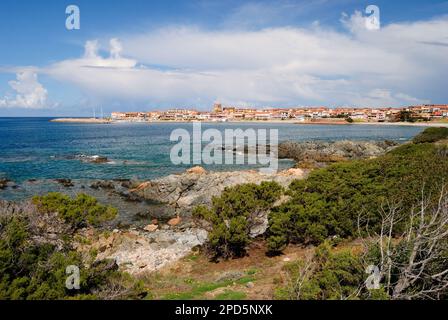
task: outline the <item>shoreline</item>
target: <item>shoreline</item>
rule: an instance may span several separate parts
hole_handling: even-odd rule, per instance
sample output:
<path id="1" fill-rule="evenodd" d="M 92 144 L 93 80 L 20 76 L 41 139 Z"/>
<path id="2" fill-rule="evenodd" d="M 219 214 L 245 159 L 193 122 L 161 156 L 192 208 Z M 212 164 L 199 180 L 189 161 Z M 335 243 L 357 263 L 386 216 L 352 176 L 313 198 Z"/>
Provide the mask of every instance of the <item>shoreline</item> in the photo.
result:
<path id="1" fill-rule="evenodd" d="M 233 124 L 237 123 L 248 124 L 252 123 L 261 124 L 283 124 L 306 125 L 335 125 L 342 126 L 349 125 L 392 126 L 401 126 L 424 127 L 448 127 L 448 122 L 413 122 L 415 123 L 407 122 L 356 122 L 350 123 L 343 121 L 329 121 L 307 122 L 302 122 L 295 120 L 239 120 L 217 121 L 194 121 L 170 120 L 136 121 L 99 119 L 89 118 L 58 118 L 50 120 L 50 122 L 61 123 L 73 123 L 96 124 L 120 124 L 124 123 L 140 124 L 169 123 L 190 123 L 197 122 L 209 124 L 222 124 L 229 123 Z"/>
<path id="2" fill-rule="evenodd" d="M 96 124 L 108 124 L 113 122 L 110 120 L 105 119 L 89 118 L 57 118 L 55 119 L 51 119 L 50 122 L 61 123 L 77 123 Z"/>
<path id="3" fill-rule="evenodd" d="M 448 122 L 430 122 L 426 123 L 420 122 L 416 123 L 404 122 L 356 122 L 352 123 L 342 122 L 299 122 L 296 120 L 271 120 L 267 121 L 263 120 L 249 120 L 245 121 L 235 120 L 230 120 L 223 122 L 215 121 L 195 121 L 201 123 L 212 124 L 222 124 L 229 123 L 233 124 L 237 123 L 248 124 L 252 123 L 261 124 L 273 124 L 316 125 L 335 125 L 339 126 L 354 125 L 362 125 L 395 126 L 400 126 L 423 127 L 448 127 Z M 125 123 L 145 124 L 162 123 L 191 123 L 196 122 L 194 121 L 174 121 L 168 120 L 146 121 L 124 121 L 120 120 L 116 121 L 112 120 L 110 123 L 114 124 Z"/>

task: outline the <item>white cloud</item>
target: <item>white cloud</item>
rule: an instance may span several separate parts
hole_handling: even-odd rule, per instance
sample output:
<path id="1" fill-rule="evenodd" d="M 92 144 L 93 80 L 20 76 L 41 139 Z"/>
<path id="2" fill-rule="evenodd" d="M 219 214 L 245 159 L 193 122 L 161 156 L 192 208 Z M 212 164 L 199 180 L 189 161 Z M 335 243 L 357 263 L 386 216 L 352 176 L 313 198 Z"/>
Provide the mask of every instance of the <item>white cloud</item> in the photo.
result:
<path id="1" fill-rule="evenodd" d="M 122 57 L 120 56 L 123 49 L 121 44 L 119 40 L 115 38 L 112 38 L 110 41 L 110 55 L 112 59 L 119 59 Z"/>
<path id="2" fill-rule="evenodd" d="M 0 100 L 0 107 L 13 107 L 33 109 L 39 109 L 48 107 L 47 102 L 47 91 L 38 80 L 37 75 L 33 70 L 24 70 L 16 74 L 17 80 L 13 81 L 9 81 L 9 85 L 15 92 L 15 96 L 6 96 Z"/>
<path id="3" fill-rule="evenodd" d="M 98 54 L 98 42 L 89 40 L 86 44 L 84 57 L 78 59 L 62 61 L 46 68 L 44 72 L 57 79 L 71 83 L 81 88 L 90 95 L 103 99 L 107 99 L 166 105 L 173 104 L 208 106 L 217 98 L 224 103 L 238 103 L 262 105 L 299 105 L 304 104 L 343 105 L 405 105 L 411 103 L 428 102 L 441 97 L 448 99 L 444 82 L 448 68 L 448 47 L 433 44 L 448 40 L 448 16 L 426 21 L 386 25 L 380 30 L 370 31 L 365 29 L 361 13 L 356 13 L 341 20 L 349 32 L 327 29 L 316 24 L 308 28 L 274 28 L 252 31 L 207 31 L 189 26 L 164 28 L 143 34 L 123 36 L 121 41 L 110 39 L 110 55 L 104 58 Z M 161 67 L 143 67 L 142 64 Z"/>

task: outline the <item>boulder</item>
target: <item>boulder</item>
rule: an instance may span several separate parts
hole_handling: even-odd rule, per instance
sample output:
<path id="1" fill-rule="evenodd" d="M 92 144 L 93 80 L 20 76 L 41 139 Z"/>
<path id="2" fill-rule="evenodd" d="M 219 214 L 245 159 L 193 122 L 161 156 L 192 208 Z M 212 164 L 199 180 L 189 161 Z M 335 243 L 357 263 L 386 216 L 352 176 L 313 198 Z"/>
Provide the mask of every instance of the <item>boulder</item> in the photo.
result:
<path id="1" fill-rule="evenodd" d="M 8 185 L 8 184 L 10 181 L 8 179 L 4 178 L 0 178 L 0 189 L 5 189 Z"/>
<path id="2" fill-rule="evenodd" d="M 156 231 L 158 229 L 158 225 L 153 224 L 149 224 L 151 225 L 148 225 L 145 227 L 144 228 L 145 231 L 152 232 Z"/>
<path id="3" fill-rule="evenodd" d="M 168 225 L 173 226 L 171 227 L 176 226 L 182 221 L 181 217 L 177 216 L 176 218 L 173 218 L 168 221 Z"/>
<path id="4" fill-rule="evenodd" d="M 73 187 L 74 185 L 71 180 L 72 179 L 55 179 L 55 181 L 67 188 L 69 187 Z"/>
<path id="5" fill-rule="evenodd" d="M 207 174 L 207 172 L 203 167 L 199 166 L 196 166 L 191 168 L 186 171 L 189 174 Z"/>
<path id="6" fill-rule="evenodd" d="M 204 244 L 207 238 L 207 231 L 200 229 L 192 228 L 181 232 L 170 229 L 166 230 L 159 230 L 156 232 L 145 232 L 141 233 L 137 231 L 120 232 L 115 235 L 113 244 L 98 254 L 97 260 L 112 259 L 124 270 L 134 275 L 155 271 L 167 265 L 175 262 L 189 254 L 194 247 Z M 87 247 L 83 249 L 87 252 L 92 248 Z"/>
<path id="7" fill-rule="evenodd" d="M 305 176 L 305 171 L 303 169 L 297 168 L 291 168 L 286 170 L 285 170 L 279 173 L 281 175 L 290 176 L 294 176 L 302 178 Z"/>
<path id="8" fill-rule="evenodd" d="M 253 170 L 249 171 L 215 172 L 209 172 L 206 174 L 192 174 L 187 172 L 180 174 L 174 174 L 164 177 L 143 183 L 129 192 L 139 198 L 146 200 L 150 202 L 160 203 L 173 208 L 173 213 L 182 212 L 182 216 L 190 216 L 193 209 L 198 205 L 210 205 L 213 197 L 220 195 L 225 188 L 246 183 L 252 183 L 259 184 L 263 181 L 275 181 L 286 188 L 294 179 L 303 179 L 306 175 L 306 171 L 297 169 L 284 172 L 268 174 Z"/>
<path id="9" fill-rule="evenodd" d="M 99 189 L 99 188 L 103 189 L 107 189 L 110 190 L 115 189 L 115 185 L 113 181 L 107 181 L 103 180 L 105 181 L 97 181 L 91 184 L 90 187 L 90 188 L 95 189 Z"/>

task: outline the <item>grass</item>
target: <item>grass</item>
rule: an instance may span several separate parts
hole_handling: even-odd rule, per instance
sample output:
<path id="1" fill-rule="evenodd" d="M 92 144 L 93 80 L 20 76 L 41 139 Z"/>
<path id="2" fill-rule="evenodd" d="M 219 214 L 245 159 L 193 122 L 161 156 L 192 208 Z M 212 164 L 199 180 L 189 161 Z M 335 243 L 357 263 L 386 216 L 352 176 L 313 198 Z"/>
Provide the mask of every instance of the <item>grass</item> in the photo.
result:
<path id="1" fill-rule="evenodd" d="M 197 261 L 199 259 L 199 255 L 195 254 L 192 254 L 190 255 L 186 257 L 185 256 L 185 260 L 190 261 Z"/>
<path id="2" fill-rule="evenodd" d="M 190 281 L 186 281 L 190 286 L 191 290 L 189 291 L 174 293 L 168 293 L 161 298 L 164 300 L 190 300 L 203 298 L 204 294 L 208 292 L 213 291 L 219 288 L 230 286 L 234 284 L 238 284 L 243 285 L 254 280 L 253 276 L 246 276 L 234 281 L 229 280 L 218 282 L 211 282 L 195 283 Z"/>
<path id="3" fill-rule="evenodd" d="M 247 296 L 244 292 L 228 290 L 224 291 L 226 292 L 220 294 L 215 297 L 215 300 L 242 300 L 246 298 Z"/>

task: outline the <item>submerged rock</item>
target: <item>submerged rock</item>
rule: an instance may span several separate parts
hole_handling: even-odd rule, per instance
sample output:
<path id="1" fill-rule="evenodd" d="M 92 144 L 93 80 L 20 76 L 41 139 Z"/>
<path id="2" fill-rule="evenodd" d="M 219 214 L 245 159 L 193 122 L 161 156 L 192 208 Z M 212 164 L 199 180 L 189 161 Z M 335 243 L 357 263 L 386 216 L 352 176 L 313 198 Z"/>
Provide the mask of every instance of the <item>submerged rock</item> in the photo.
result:
<path id="1" fill-rule="evenodd" d="M 109 161 L 109 159 L 107 157 L 98 155 L 93 155 L 93 156 L 81 154 L 79 155 L 78 155 L 67 157 L 68 159 L 72 159 L 79 160 L 83 162 L 99 164 L 106 163 L 110 162 Z"/>

